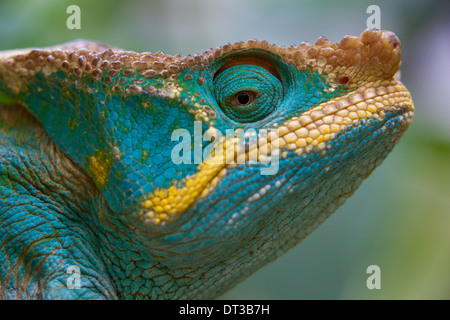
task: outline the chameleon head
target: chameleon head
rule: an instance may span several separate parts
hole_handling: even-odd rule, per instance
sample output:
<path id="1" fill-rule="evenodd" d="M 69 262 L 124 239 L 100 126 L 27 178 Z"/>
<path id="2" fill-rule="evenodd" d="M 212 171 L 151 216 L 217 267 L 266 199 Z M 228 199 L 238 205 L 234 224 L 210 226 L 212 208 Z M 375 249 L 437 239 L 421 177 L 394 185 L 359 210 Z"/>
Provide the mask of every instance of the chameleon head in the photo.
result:
<path id="1" fill-rule="evenodd" d="M 206 269 L 222 275 L 216 290 L 224 290 L 231 278 L 239 278 L 251 272 L 297 243 L 328 217 L 359 185 L 386 156 L 409 125 L 413 114 L 413 106 L 409 93 L 399 80 L 401 46 L 397 37 L 389 31 L 366 30 L 359 37 L 347 36 L 337 44 L 320 37 L 313 46 L 304 42 L 298 46 L 280 47 L 261 41 L 240 42 L 209 50 L 202 55 L 182 57 L 163 54 L 139 53 L 108 48 L 92 43 L 73 43 L 54 48 L 0 53 L 0 89 L 23 103 L 35 116 L 66 155 L 91 177 L 108 207 L 107 218 L 123 220 L 144 244 L 175 269 L 192 268 Z M 257 137 L 257 144 L 246 142 L 248 137 Z M 272 166 L 276 170 L 263 172 Z"/>

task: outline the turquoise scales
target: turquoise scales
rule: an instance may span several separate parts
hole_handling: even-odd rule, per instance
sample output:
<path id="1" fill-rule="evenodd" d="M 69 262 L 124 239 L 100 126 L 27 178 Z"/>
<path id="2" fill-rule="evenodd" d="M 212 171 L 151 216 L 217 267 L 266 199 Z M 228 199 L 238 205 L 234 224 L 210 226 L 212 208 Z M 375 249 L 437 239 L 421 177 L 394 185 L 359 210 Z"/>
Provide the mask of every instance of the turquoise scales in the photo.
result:
<path id="1" fill-rule="evenodd" d="M 61 298 L 211 298 L 223 292 L 303 239 L 343 202 L 388 154 L 410 123 L 413 113 L 410 95 L 397 77 L 400 61 L 400 42 L 392 32 L 367 30 L 358 37 L 346 36 L 337 44 L 320 37 L 314 45 L 306 44 L 285 48 L 258 41 L 230 44 L 198 55 L 185 57 L 125 51 L 87 42 L 66 44 L 56 48 L 0 52 L 0 89 L 5 95 L 0 111 L 0 199 L 2 203 L 0 214 L 0 296 L 9 299 L 32 298 L 56 299 Z M 278 172 L 272 175 L 262 175 L 260 169 L 267 164 L 213 162 L 207 157 L 200 163 L 173 163 L 171 156 L 179 141 L 172 141 L 172 133 L 181 128 L 194 135 L 196 121 L 201 121 L 203 132 L 214 130 L 225 134 L 227 129 L 277 130 L 278 135 L 269 135 L 262 145 L 269 147 L 276 142 L 280 148 Z M 81 273 L 81 289 L 69 289 L 67 268 L 77 266 Z M 238 140 L 234 139 L 213 142 L 226 150 Z M 262 160 L 260 144 L 256 150 L 240 150 L 247 158 L 252 151 Z M 200 142 L 193 136 L 191 143 Z"/>

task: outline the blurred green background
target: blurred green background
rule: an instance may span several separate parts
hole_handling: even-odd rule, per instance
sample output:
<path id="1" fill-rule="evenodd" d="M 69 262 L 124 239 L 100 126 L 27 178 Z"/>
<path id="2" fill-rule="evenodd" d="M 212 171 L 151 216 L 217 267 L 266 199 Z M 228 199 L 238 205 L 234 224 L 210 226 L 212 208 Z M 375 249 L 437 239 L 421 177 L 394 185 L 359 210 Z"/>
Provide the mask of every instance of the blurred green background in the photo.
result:
<path id="1" fill-rule="evenodd" d="M 188 54 L 200 53 L 209 48 L 240 40 L 259 39 L 282 45 L 298 44 L 303 41 L 313 42 L 323 34 L 333 41 L 338 41 L 346 34 L 358 35 L 366 28 L 367 6 L 375 4 L 381 8 L 381 27 L 395 32 L 402 41 L 403 51 L 402 80 L 412 94 L 417 111 L 412 126 L 388 158 L 341 208 L 303 242 L 276 261 L 265 267 L 221 297 L 225 299 L 450 299 L 450 58 L 450 1 L 336 1 L 208 0 L 123 1 L 107 0 L 84 1 L 42 0 L 0 0 L 0 50 L 24 47 L 42 47 L 81 38 L 100 41 L 130 50 Z M 381 268 L 381 290 L 368 290 L 366 286 L 366 268 L 373 263 Z M 71 3 L 81 7 L 81 30 L 68 30 L 66 9 Z"/>

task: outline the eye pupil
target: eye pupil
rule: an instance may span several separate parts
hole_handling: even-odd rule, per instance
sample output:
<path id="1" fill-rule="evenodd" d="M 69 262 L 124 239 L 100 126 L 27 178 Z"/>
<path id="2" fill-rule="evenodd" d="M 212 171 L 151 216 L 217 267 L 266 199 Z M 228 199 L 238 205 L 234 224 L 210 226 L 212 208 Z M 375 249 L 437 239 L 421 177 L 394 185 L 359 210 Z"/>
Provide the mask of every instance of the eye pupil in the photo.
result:
<path id="1" fill-rule="evenodd" d="M 247 105 L 250 101 L 250 95 L 246 92 L 239 92 L 237 96 L 237 101 L 242 105 Z"/>

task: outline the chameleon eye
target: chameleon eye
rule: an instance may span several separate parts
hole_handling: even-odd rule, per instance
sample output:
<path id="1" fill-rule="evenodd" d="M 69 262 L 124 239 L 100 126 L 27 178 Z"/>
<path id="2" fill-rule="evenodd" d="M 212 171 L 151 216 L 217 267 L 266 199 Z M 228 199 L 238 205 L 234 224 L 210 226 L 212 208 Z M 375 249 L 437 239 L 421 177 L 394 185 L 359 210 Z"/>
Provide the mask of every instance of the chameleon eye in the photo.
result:
<path id="1" fill-rule="evenodd" d="M 214 79 L 214 93 L 220 107 L 227 116 L 233 120 L 242 123 L 254 122 L 263 119 L 276 110 L 281 101 L 283 89 L 281 81 L 272 73 L 260 66 L 247 64 L 238 64 L 225 69 L 218 73 Z"/>
<path id="2" fill-rule="evenodd" d="M 250 91 L 239 91 L 239 92 L 235 94 L 235 104 L 239 106 L 245 106 L 253 102 L 256 96 L 256 95 L 254 92 Z"/>

